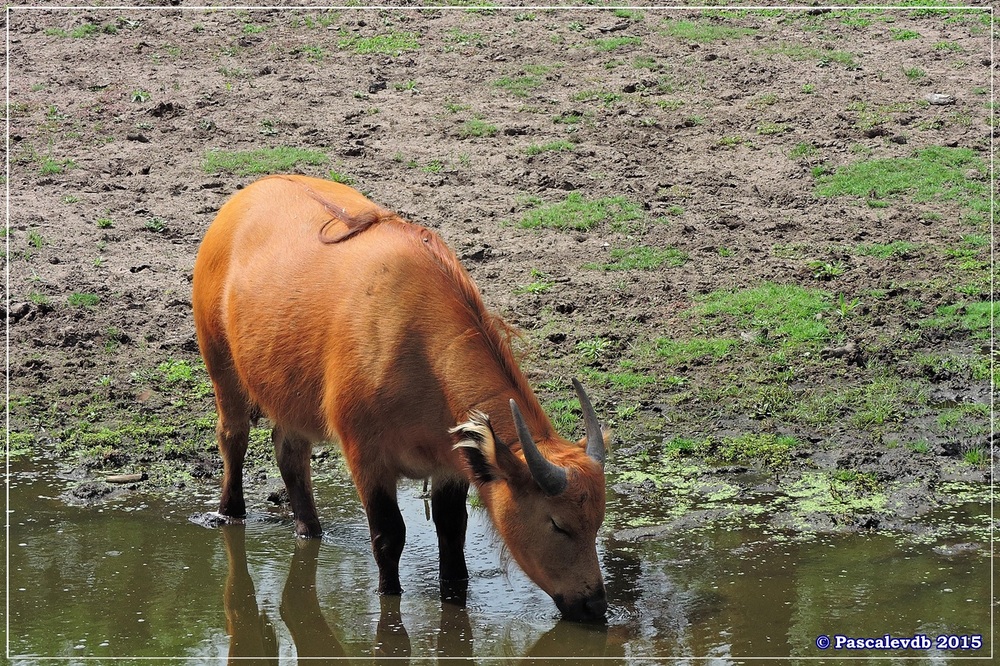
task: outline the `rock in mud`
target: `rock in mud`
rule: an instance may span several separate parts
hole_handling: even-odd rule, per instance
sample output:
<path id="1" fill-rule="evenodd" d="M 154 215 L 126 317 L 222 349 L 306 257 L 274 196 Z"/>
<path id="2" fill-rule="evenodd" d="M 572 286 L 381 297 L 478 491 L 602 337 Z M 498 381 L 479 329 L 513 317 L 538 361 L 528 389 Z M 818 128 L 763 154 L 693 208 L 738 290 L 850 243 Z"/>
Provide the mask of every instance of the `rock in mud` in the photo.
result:
<path id="1" fill-rule="evenodd" d="M 195 524 L 209 529 L 213 529 L 227 524 L 243 522 L 229 519 L 216 512 L 206 512 L 204 513 L 197 513 L 190 516 L 189 521 Z"/>
<path id="2" fill-rule="evenodd" d="M 955 98 L 947 94 L 935 93 L 928 93 L 924 98 L 930 105 L 951 105 L 955 103 Z"/>
<path id="3" fill-rule="evenodd" d="M 115 493 L 115 489 L 105 483 L 96 481 L 85 481 L 74 486 L 62 494 L 61 498 L 69 504 L 92 504 L 106 499 L 110 496 Z"/>

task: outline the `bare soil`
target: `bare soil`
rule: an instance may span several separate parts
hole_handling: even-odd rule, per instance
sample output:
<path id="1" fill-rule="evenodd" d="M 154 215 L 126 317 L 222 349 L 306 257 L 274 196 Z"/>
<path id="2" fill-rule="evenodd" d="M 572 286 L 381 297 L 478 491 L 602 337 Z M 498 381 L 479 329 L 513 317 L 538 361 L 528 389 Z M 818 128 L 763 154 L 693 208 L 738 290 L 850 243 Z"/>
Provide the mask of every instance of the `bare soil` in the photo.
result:
<path id="1" fill-rule="evenodd" d="M 960 322 L 968 308 L 989 300 L 989 246 L 967 240 L 989 234 L 989 221 L 946 195 L 822 196 L 817 188 L 830 173 L 862 160 L 906 158 L 927 147 L 968 148 L 987 166 L 994 124 L 990 103 L 990 25 L 975 12 L 926 10 L 741 12 L 503 9 L 207 10 L 175 6 L 122 10 L 13 9 L 10 15 L 10 222 L 8 233 L 11 443 L 15 453 L 57 457 L 80 484 L 77 501 L 141 488 L 177 491 L 217 483 L 212 393 L 198 355 L 190 307 L 191 270 L 200 239 L 224 200 L 258 175 L 205 170 L 208 153 L 289 146 L 321 152 L 326 162 L 288 166 L 289 171 L 346 179 L 377 202 L 437 231 L 464 261 L 490 305 L 521 330 L 525 369 L 546 405 L 566 413 L 570 376 L 583 376 L 614 435 L 612 474 L 645 455 L 654 465 L 671 439 L 711 441 L 768 433 L 795 438 L 794 457 L 775 477 L 780 487 L 807 470 L 856 472 L 883 490 L 909 488 L 915 515 L 940 503 L 939 484 L 951 480 L 982 481 L 995 450 L 989 432 L 989 340 Z M 798 345 L 752 320 L 692 314 L 708 294 L 737 292 L 768 284 L 792 284 L 822 295 L 825 336 Z M 531 211 L 564 202 L 573 192 L 590 202 L 621 196 L 641 212 L 633 221 L 603 220 L 589 229 L 523 228 Z M 716 336 L 740 341 L 725 354 L 679 359 L 662 354 L 665 343 Z M 600 269 L 636 247 L 678 250 L 680 259 L 649 268 Z M 265 435 L 259 435 L 249 482 L 264 499 L 270 466 Z M 839 521 L 853 530 L 904 523 L 915 516 L 885 508 L 875 521 Z M 130 486 L 107 486 L 106 475 L 145 472 L 149 479 Z M 900 241 L 909 245 L 886 259 L 858 249 Z M 970 183 L 989 182 L 989 168 L 967 166 L 962 175 Z M 890 383 L 882 413 L 863 401 Z M 614 487 L 623 495 L 658 492 L 624 480 Z M 927 102 L 930 92 L 951 97 L 945 106 Z M 379 53 L 387 35 L 403 39 Z M 810 405 L 834 405 L 824 414 L 810 412 Z"/>

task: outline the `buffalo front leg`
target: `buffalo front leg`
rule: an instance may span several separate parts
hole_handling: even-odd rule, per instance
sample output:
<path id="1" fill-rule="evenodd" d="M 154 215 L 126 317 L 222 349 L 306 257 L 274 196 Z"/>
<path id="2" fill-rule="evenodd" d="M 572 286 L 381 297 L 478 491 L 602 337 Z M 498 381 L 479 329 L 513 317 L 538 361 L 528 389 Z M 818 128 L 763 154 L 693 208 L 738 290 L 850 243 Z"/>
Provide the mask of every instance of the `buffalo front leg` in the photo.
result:
<path id="1" fill-rule="evenodd" d="M 289 501 L 294 515 L 296 536 L 310 538 L 321 537 L 322 531 L 316 510 L 311 481 L 311 466 L 310 461 L 312 446 L 310 441 L 279 426 L 275 426 L 272 432 L 272 438 L 281 475 L 289 496 Z"/>
<path id="2" fill-rule="evenodd" d="M 438 537 L 439 553 L 439 569 L 442 598 L 463 601 L 467 589 L 468 573 L 464 552 L 467 524 L 467 515 L 466 502 L 469 485 L 463 480 L 449 479 L 443 480 L 434 478 L 431 497 L 432 515 Z"/>
<path id="3" fill-rule="evenodd" d="M 399 562 L 405 541 L 405 525 L 397 503 L 395 486 L 389 488 L 379 487 L 363 492 L 362 499 L 369 524 L 373 554 L 379 570 L 379 580 L 378 593 L 384 595 L 398 595 L 402 593 L 399 577 Z"/>

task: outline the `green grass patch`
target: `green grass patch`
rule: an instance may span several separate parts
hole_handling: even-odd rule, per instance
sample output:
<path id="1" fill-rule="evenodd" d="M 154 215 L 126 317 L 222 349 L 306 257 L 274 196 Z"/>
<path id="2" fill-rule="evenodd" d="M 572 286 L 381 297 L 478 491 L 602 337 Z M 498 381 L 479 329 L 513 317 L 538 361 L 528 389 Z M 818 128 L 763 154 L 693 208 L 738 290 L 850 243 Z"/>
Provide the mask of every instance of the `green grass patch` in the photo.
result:
<path id="1" fill-rule="evenodd" d="M 289 172 L 302 165 L 321 165 L 329 162 L 327 157 L 323 152 L 292 147 L 278 147 L 246 151 L 208 151 L 203 164 L 203 169 L 208 173 L 227 172 L 242 176 Z"/>
<path id="2" fill-rule="evenodd" d="M 555 152 L 570 151 L 574 150 L 575 146 L 572 142 L 564 140 L 559 140 L 541 144 L 531 144 L 524 149 L 527 155 L 536 155 L 545 152 Z"/>
<path id="3" fill-rule="evenodd" d="M 658 338 L 655 343 L 656 353 L 668 363 L 674 365 L 686 364 L 696 360 L 703 361 L 714 361 L 722 358 L 739 345 L 739 340 L 735 339 L 719 338 L 703 339 L 697 338 L 683 341 L 664 338 Z"/>
<path id="4" fill-rule="evenodd" d="M 466 120 L 459 130 L 459 133 L 462 138 L 475 137 L 488 137 L 496 135 L 499 130 L 496 126 L 477 118 Z"/>
<path id="5" fill-rule="evenodd" d="M 611 262 L 600 264 L 592 263 L 586 264 L 585 268 L 609 271 L 642 270 L 652 270 L 662 266 L 675 267 L 683 265 L 689 259 L 688 254 L 673 247 L 663 248 L 640 245 L 632 248 L 617 249 L 610 251 Z"/>
<path id="6" fill-rule="evenodd" d="M 92 308 L 97 306 L 100 301 L 100 297 L 95 294 L 74 292 L 68 296 L 68 305 L 75 307 Z"/>
<path id="7" fill-rule="evenodd" d="M 753 29 L 731 27 L 705 21 L 677 20 L 665 20 L 662 25 L 661 33 L 680 40 L 703 43 L 729 39 L 736 39 L 755 34 L 757 31 Z"/>
<path id="8" fill-rule="evenodd" d="M 580 405 L 578 399 L 558 399 L 544 403 L 544 407 L 557 433 L 567 437 L 572 437 L 577 430 L 580 423 L 580 418 L 578 415 L 580 411 Z"/>
<path id="9" fill-rule="evenodd" d="M 858 68 L 854 55 L 849 52 L 823 49 L 801 45 L 791 44 L 777 47 L 771 47 L 764 49 L 765 53 L 784 55 L 795 61 L 815 60 L 820 67 L 825 67 L 835 63 L 850 69 Z"/>
<path id="10" fill-rule="evenodd" d="M 794 159 L 808 159 L 813 157 L 818 153 L 818 149 L 809 143 L 798 143 L 789 153 L 789 158 Z"/>
<path id="11" fill-rule="evenodd" d="M 9 445 L 8 452 L 10 459 L 16 459 L 20 457 L 29 455 L 34 449 L 35 441 L 35 437 L 34 433 L 28 432 L 19 432 L 11 431 L 9 435 L 8 444 Z"/>
<path id="12" fill-rule="evenodd" d="M 866 384 L 848 389 L 839 395 L 841 407 L 854 412 L 850 420 L 857 428 L 870 430 L 888 423 L 902 421 L 909 415 L 911 407 L 926 402 L 926 386 L 891 375 L 876 377 Z"/>
<path id="13" fill-rule="evenodd" d="M 552 287 L 555 283 L 547 278 L 550 277 L 536 269 L 531 269 L 531 277 L 535 280 L 527 285 L 518 286 L 514 289 L 514 293 L 518 295 L 527 293 L 534 294 L 543 293 Z"/>
<path id="14" fill-rule="evenodd" d="M 631 371 L 611 372 L 600 371 L 589 368 L 582 370 L 589 382 L 596 383 L 598 382 L 626 390 L 630 390 L 658 383 L 655 375 L 639 373 Z"/>
<path id="15" fill-rule="evenodd" d="M 757 125 L 757 133 L 761 135 L 772 135 L 781 134 L 786 132 L 791 128 L 786 124 L 769 122 L 765 122 Z"/>
<path id="16" fill-rule="evenodd" d="M 601 90 L 585 90 L 574 94 L 571 99 L 574 101 L 584 102 L 597 101 L 601 102 L 606 106 L 610 106 L 619 101 L 624 97 L 621 93 Z"/>
<path id="17" fill-rule="evenodd" d="M 870 200 L 879 200 L 906 195 L 918 202 L 937 200 L 944 201 L 957 201 L 975 207 L 988 197 L 987 185 L 965 176 L 971 168 L 985 174 L 988 170 L 975 151 L 965 148 L 951 148 L 934 146 L 916 151 L 911 157 L 870 160 L 850 164 L 839 168 L 831 175 L 822 175 L 818 178 L 817 195 L 829 197 L 849 195 Z"/>
<path id="18" fill-rule="evenodd" d="M 408 51 L 420 49 L 415 34 L 408 32 L 392 32 L 386 34 L 369 37 L 349 36 L 338 39 L 338 48 L 352 50 L 358 54 L 397 54 Z"/>
<path id="19" fill-rule="evenodd" d="M 923 325 L 945 329 L 956 329 L 970 332 L 975 339 L 989 339 L 990 323 L 991 308 L 995 313 L 998 302 L 982 301 L 984 302 L 971 302 L 942 306 L 937 308 L 935 316 L 928 318 Z"/>
<path id="20" fill-rule="evenodd" d="M 754 329 L 766 330 L 768 339 L 784 339 L 789 345 L 824 339 L 829 335 L 826 325 L 817 315 L 831 309 L 831 297 L 825 292 L 793 285 L 766 283 L 758 287 L 733 291 L 717 291 L 706 295 L 691 311 L 708 321 L 727 322 L 741 330 Z"/>
<path id="21" fill-rule="evenodd" d="M 72 160 L 68 159 L 60 160 L 48 156 L 42 159 L 40 166 L 40 173 L 43 175 L 57 175 L 76 167 L 76 163 Z"/>
<path id="22" fill-rule="evenodd" d="M 539 207 L 528 212 L 520 223 L 521 228 L 548 228 L 577 231 L 589 231 L 604 222 L 609 222 L 615 227 L 642 219 L 644 215 L 640 206 L 622 196 L 609 197 L 588 201 L 578 192 L 571 192 L 564 202 Z"/>
<path id="23" fill-rule="evenodd" d="M 533 75 L 524 75 L 512 77 L 503 77 L 497 80 L 494 85 L 518 97 L 526 97 L 543 84 L 544 79 L 539 76 Z"/>
<path id="24" fill-rule="evenodd" d="M 621 37 L 615 37 L 592 40 L 592 43 L 597 50 L 605 52 L 610 52 L 628 46 L 637 46 L 641 45 L 642 41 L 640 37 L 619 36 Z"/>
<path id="25" fill-rule="evenodd" d="M 882 259 L 908 258 L 919 247 L 917 244 L 907 241 L 894 241 L 887 244 L 877 244 L 860 245 L 854 249 L 854 253 L 863 256 L 871 256 Z"/>

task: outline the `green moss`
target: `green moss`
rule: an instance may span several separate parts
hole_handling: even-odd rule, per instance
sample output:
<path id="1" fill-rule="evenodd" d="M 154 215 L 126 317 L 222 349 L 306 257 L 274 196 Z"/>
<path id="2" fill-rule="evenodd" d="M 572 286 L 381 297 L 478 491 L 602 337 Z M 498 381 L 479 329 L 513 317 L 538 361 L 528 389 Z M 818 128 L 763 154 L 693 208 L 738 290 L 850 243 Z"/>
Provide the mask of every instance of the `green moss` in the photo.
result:
<path id="1" fill-rule="evenodd" d="M 887 496 L 870 475 L 853 473 L 853 475 L 840 472 L 804 472 L 802 477 L 790 484 L 785 493 L 792 499 L 791 510 L 801 520 L 812 514 L 818 513 L 842 517 L 851 515 L 882 512 L 886 508 Z"/>

